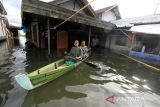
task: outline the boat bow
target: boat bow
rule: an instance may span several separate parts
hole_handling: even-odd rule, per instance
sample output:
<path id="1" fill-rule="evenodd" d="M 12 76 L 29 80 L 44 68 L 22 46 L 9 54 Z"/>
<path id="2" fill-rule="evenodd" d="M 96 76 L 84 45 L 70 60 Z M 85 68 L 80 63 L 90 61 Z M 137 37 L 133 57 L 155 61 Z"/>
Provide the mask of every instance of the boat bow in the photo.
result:
<path id="1" fill-rule="evenodd" d="M 27 90 L 32 90 L 34 88 L 30 80 L 26 74 L 19 74 L 15 76 L 15 78 L 18 84 L 22 87 Z"/>

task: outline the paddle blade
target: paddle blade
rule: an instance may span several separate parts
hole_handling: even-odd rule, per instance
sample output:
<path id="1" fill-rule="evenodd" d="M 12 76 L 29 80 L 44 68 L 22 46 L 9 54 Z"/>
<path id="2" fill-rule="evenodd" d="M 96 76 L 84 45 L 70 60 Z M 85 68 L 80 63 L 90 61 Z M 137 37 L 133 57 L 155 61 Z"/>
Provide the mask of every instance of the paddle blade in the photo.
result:
<path id="1" fill-rule="evenodd" d="M 100 69 L 100 66 L 95 64 L 91 62 L 84 61 L 84 63 L 85 63 L 90 66 L 96 68 Z"/>

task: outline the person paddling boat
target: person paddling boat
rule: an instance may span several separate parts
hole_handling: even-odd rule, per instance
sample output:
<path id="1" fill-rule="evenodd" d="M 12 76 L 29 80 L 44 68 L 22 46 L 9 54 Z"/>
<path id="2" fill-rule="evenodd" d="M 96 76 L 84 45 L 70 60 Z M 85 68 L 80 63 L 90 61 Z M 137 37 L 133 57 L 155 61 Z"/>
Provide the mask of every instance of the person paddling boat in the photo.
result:
<path id="1" fill-rule="evenodd" d="M 74 45 L 71 49 L 69 53 L 65 58 L 65 61 L 73 61 L 75 64 L 78 60 L 82 59 L 83 55 L 83 53 L 80 47 L 79 46 L 79 42 L 80 41 L 76 40 L 74 41 Z"/>

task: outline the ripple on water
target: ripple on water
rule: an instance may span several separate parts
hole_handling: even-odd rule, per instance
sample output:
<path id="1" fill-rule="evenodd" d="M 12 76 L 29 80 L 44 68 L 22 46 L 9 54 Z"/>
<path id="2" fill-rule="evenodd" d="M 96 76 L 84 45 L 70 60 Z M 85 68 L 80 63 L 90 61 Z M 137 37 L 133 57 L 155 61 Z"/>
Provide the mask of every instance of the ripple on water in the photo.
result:
<path id="1" fill-rule="evenodd" d="M 23 97 L 23 100 L 21 96 L 25 96 L 26 94 L 23 92 L 24 90 L 15 82 L 14 77 L 17 73 L 24 72 L 25 72 L 26 63 L 26 54 L 23 49 L 19 48 L 15 48 L 10 51 L 9 52 L 7 47 L 4 47 L 4 49 L 0 48 L 0 107 L 2 106 L 9 107 L 13 106 L 16 107 L 20 106 L 21 102 L 22 103 L 24 99 Z M 23 90 L 22 93 L 21 94 L 21 90 Z M 21 100 L 18 100 L 19 99 Z"/>
<path id="2" fill-rule="evenodd" d="M 141 82 L 145 80 L 137 76 L 133 76 L 133 69 L 130 74 L 131 66 L 127 65 L 127 61 L 122 58 L 117 59 L 115 55 L 113 59 L 111 58 L 114 56 L 110 56 L 105 54 L 100 55 L 100 58 L 95 55 L 99 62 L 92 62 L 98 65 L 102 69 L 98 70 L 93 68 L 91 72 L 91 67 L 83 66 L 79 66 L 77 72 L 71 73 L 60 78 L 33 91 L 28 93 L 17 84 L 14 79 L 14 76 L 19 73 L 25 73 L 26 69 L 31 69 L 31 71 L 39 67 L 48 63 L 44 53 L 40 52 L 34 53 L 29 55 L 24 52 L 24 50 L 17 48 L 19 49 L 13 49 L 12 54 L 8 54 L 4 55 L 3 59 L 0 59 L 0 64 L 4 59 L 3 67 L 0 67 L 0 77 L 2 80 L 0 78 L 0 92 L 3 94 L 0 94 L 0 104 L 6 107 L 14 106 L 16 107 L 20 107 L 24 105 L 26 107 L 34 106 L 47 107 L 51 106 L 58 107 L 62 106 L 91 107 L 110 107 L 109 103 L 105 100 L 107 96 L 118 93 L 117 95 L 122 96 L 137 96 L 132 93 L 140 92 L 145 92 L 138 89 L 144 89 L 149 90 L 153 88 L 148 82 L 150 80 L 145 78 L 147 82 Z M 158 105 L 160 100 L 160 96 L 153 93 L 149 95 L 147 90 L 148 97 L 147 95 L 146 104 L 153 104 L 154 107 Z M 127 105 L 127 102 L 119 102 L 119 107 L 123 107 L 125 105 L 133 107 L 133 104 Z M 37 54 L 43 57 L 38 59 Z M 122 76 L 121 71 L 125 71 Z M 135 66 L 131 62 L 130 65 Z M 139 73 L 136 70 L 135 73 Z M 152 97 L 154 99 L 148 99 Z M 39 65 L 40 66 L 36 66 L 36 64 Z M 28 68 L 25 66 L 29 66 Z M 140 71 L 143 69 L 139 70 Z"/>

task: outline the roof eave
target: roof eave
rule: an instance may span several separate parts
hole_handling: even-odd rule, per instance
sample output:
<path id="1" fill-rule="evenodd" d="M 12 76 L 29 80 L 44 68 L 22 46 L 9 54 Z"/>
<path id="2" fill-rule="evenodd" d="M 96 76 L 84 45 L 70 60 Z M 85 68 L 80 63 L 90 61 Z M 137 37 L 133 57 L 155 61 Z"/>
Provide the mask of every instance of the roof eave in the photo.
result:
<path id="1" fill-rule="evenodd" d="M 76 12 L 66 9 L 53 5 L 48 4 L 40 1 L 34 1 L 24 0 L 23 3 L 23 12 L 27 12 L 29 13 L 41 15 L 49 17 L 56 18 L 64 20 L 66 19 L 74 13 Z M 96 18 L 93 18 L 93 17 L 82 14 L 78 14 L 78 15 L 70 20 L 70 21 L 83 24 L 97 27 L 106 29 L 111 30 L 114 28 L 115 28 L 115 24 L 113 24 L 109 22 L 104 22 Z"/>
<path id="2" fill-rule="evenodd" d="M 1 14 L 7 15 L 7 13 L 2 3 L 1 2 L 0 0 L 0 8 L 2 9 L 3 13 Z"/>

